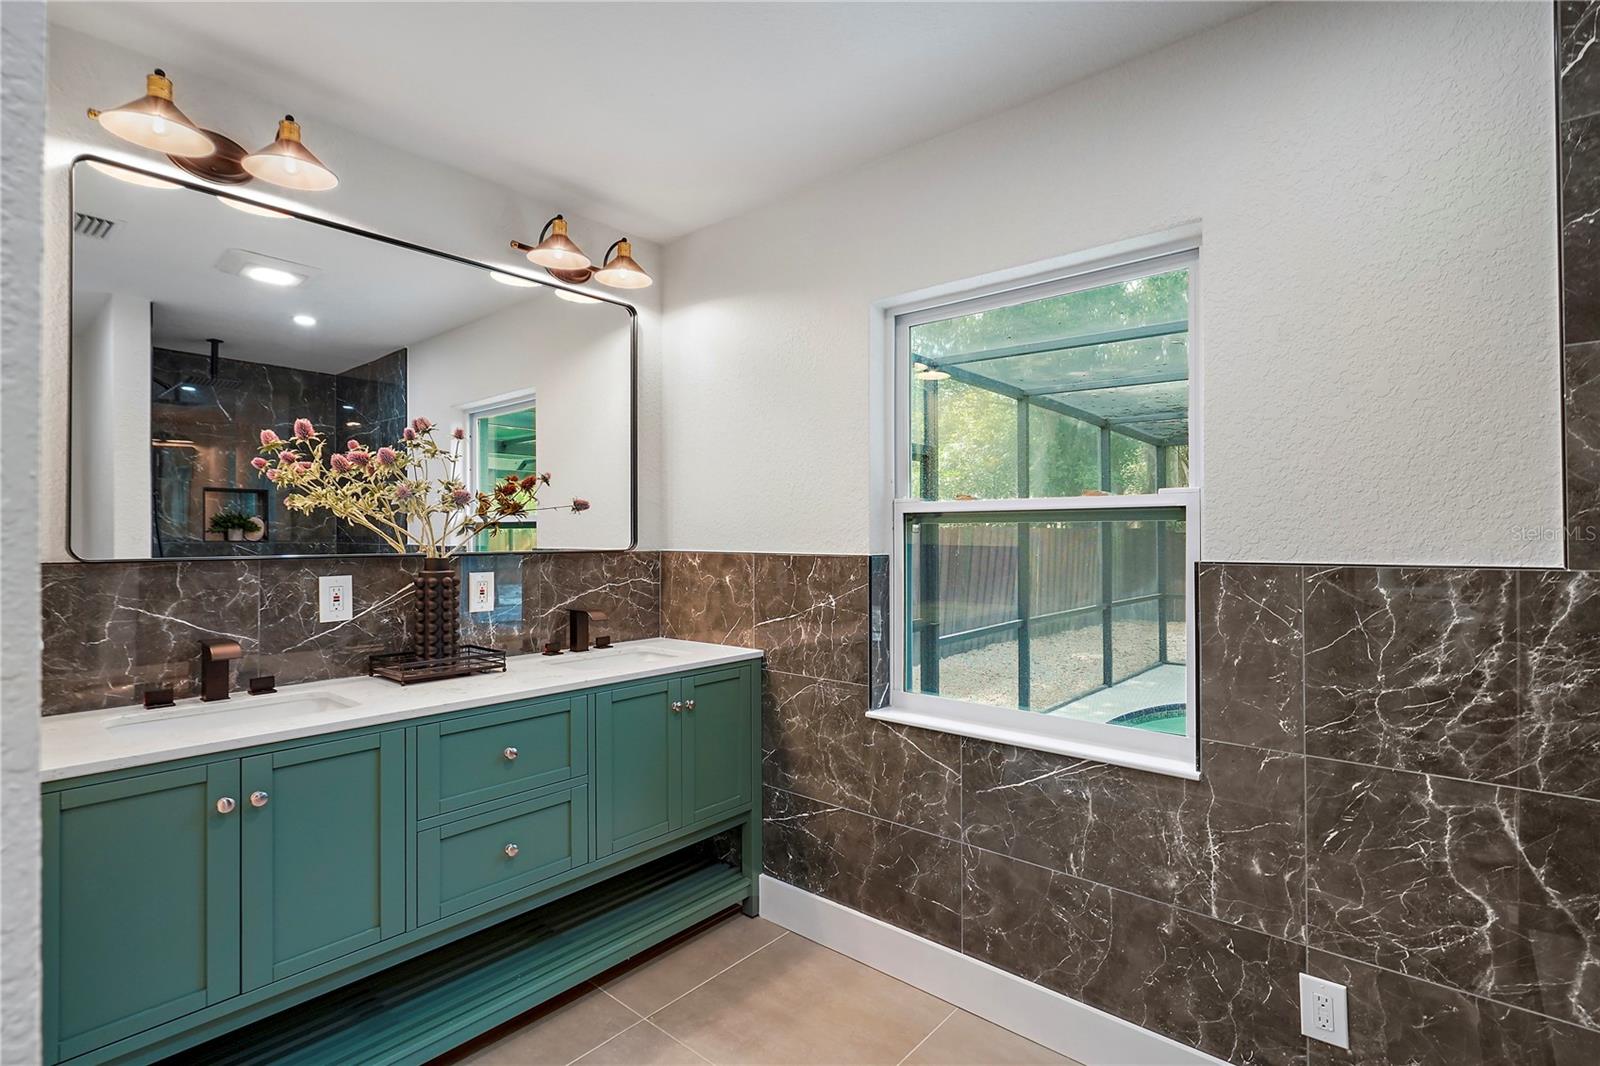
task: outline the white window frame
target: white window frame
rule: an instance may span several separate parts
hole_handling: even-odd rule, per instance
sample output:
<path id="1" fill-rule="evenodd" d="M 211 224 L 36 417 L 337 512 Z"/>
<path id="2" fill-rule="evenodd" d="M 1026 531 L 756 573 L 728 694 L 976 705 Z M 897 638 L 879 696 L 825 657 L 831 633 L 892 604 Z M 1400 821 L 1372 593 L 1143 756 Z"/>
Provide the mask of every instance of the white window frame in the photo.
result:
<path id="1" fill-rule="evenodd" d="M 1190 779 L 1198 779 L 1198 658 L 1194 570 L 1200 558 L 1201 427 L 1200 423 L 1199 244 L 1197 238 L 1150 247 L 1113 259 L 1081 260 L 1066 269 L 882 307 L 884 333 L 880 344 L 892 367 L 892 396 L 877 408 L 887 408 L 893 424 L 890 580 L 889 703 L 868 713 L 870 718 L 1083 758 Z M 1098 512 L 1114 520 L 1116 511 L 1155 508 L 1182 509 L 1185 528 L 1186 733 L 1181 736 L 996 706 L 907 690 L 905 682 L 907 658 L 906 531 L 908 517 L 916 514 Z M 1189 486 L 1139 495 L 963 501 L 926 501 L 913 497 L 910 484 L 911 366 L 908 335 L 913 326 L 1179 269 L 1189 270 L 1188 394 L 1189 414 Z"/>

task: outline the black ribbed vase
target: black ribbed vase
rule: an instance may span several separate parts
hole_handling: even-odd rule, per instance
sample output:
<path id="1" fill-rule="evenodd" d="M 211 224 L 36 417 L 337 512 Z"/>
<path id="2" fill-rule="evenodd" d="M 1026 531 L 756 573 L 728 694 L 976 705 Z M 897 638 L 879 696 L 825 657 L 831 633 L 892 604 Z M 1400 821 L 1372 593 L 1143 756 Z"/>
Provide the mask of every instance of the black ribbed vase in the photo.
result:
<path id="1" fill-rule="evenodd" d="M 454 656 L 459 651 L 458 608 L 458 576 L 454 565 L 448 562 L 428 560 L 414 581 L 415 587 L 412 629 L 412 649 L 420 658 L 435 659 Z"/>

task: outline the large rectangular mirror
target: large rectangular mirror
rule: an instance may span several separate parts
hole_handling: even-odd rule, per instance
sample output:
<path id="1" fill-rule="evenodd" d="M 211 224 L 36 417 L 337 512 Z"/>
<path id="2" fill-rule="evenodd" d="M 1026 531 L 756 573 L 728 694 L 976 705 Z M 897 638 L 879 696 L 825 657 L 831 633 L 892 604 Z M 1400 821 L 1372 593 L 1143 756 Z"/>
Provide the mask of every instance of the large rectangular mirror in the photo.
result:
<path id="1" fill-rule="evenodd" d="M 288 438 L 296 419 L 306 418 L 341 447 L 350 439 L 371 450 L 398 441 L 411 417 L 465 430 L 461 467 L 469 489 L 487 488 L 508 473 L 550 472 L 553 484 L 540 490 L 540 505 L 586 499 L 588 511 L 540 510 L 464 547 L 474 551 L 630 548 L 634 542 L 635 329 L 633 309 L 402 243 L 244 203 L 235 197 L 174 183 L 135 184 L 142 174 L 98 160 L 79 160 L 73 167 L 72 343 L 70 548 L 82 560 L 350 554 L 388 551 L 377 537 L 328 515 L 288 510 L 279 491 L 251 466 L 264 428 Z"/>

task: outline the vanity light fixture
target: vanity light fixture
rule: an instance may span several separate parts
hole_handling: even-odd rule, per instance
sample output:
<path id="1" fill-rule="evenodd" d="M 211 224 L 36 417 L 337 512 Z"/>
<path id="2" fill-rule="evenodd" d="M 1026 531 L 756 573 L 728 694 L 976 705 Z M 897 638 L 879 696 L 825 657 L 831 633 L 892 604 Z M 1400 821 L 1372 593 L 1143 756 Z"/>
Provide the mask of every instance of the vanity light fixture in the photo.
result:
<path id="1" fill-rule="evenodd" d="M 524 253 L 530 261 L 545 268 L 553 277 L 570 284 L 584 284 L 592 279 L 614 288 L 631 289 L 643 288 L 652 284 L 652 279 L 631 256 L 631 244 L 625 236 L 609 246 L 599 269 L 568 236 L 566 219 L 558 214 L 548 221 L 541 231 L 539 244 L 531 245 L 515 240 L 510 241 L 511 247 Z"/>
<path id="2" fill-rule="evenodd" d="M 301 191 L 320 191 L 333 188 L 339 183 L 335 174 L 301 143 L 300 125 L 289 115 L 279 123 L 277 139 L 259 151 L 249 154 L 238 142 L 215 131 L 199 127 L 173 103 L 173 87 L 164 70 L 158 68 L 147 77 L 146 96 L 106 111 L 88 109 L 88 116 L 119 139 L 166 154 L 169 161 L 186 172 L 213 184 L 240 185 L 254 178 Z"/>
<path id="3" fill-rule="evenodd" d="M 176 183 L 139 171 L 125 168 L 95 160 L 87 160 L 89 166 L 99 172 L 123 182 L 142 187 L 161 189 L 177 189 L 182 187 Z"/>
<path id="4" fill-rule="evenodd" d="M 539 283 L 531 279 L 499 271 L 490 271 L 490 278 L 498 283 L 511 287 L 536 287 Z"/>
<path id="5" fill-rule="evenodd" d="M 300 313 L 293 316 L 292 320 L 296 325 L 307 328 L 316 326 L 318 320 L 310 314 Z"/>
<path id="6" fill-rule="evenodd" d="M 338 179 L 301 141 L 301 128 L 291 115 L 286 115 L 279 124 L 277 140 L 257 151 L 245 156 L 241 162 L 243 169 L 261 180 L 284 187 L 304 191 L 326 191 L 338 185 Z"/>
<path id="7" fill-rule="evenodd" d="M 930 367 L 926 364 L 921 362 L 913 362 L 913 375 L 917 380 L 926 381 L 935 381 L 946 380 L 951 376 L 948 372 Z"/>
<path id="8" fill-rule="evenodd" d="M 147 78 L 145 96 L 106 111 L 89 108 L 88 115 L 114 136 L 134 144 L 180 158 L 194 158 L 212 155 L 217 147 L 212 138 L 194 124 L 173 102 L 173 84 L 162 69 L 157 68 Z"/>
<path id="9" fill-rule="evenodd" d="M 285 219 L 293 217 L 287 213 L 252 202 L 225 196 L 216 197 L 220 202 L 229 207 L 241 212 L 262 217 L 277 219 Z"/>

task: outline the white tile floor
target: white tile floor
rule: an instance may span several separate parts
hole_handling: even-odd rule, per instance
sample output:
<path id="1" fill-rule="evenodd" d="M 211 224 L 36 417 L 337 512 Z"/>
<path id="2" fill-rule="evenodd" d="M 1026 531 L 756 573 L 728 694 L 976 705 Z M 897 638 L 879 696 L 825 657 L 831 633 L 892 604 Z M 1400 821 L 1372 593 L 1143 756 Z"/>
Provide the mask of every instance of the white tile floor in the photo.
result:
<path id="1" fill-rule="evenodd" d="M 771 1064 L 775 1066 L 901 1066 L 977 1066 L 981 1064 L 1078 1064 L 919 990 L 763 920 L 735 914 L 702 927 L 567 994 L 438 1061 L 476 1066 L 548 1066 L 618 1064 Z"/>

